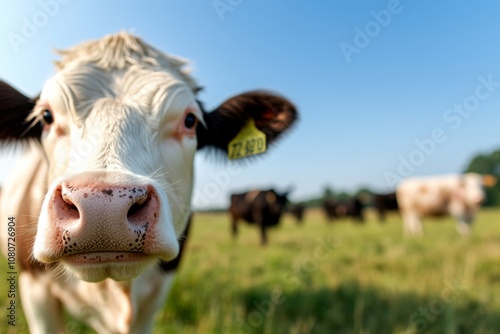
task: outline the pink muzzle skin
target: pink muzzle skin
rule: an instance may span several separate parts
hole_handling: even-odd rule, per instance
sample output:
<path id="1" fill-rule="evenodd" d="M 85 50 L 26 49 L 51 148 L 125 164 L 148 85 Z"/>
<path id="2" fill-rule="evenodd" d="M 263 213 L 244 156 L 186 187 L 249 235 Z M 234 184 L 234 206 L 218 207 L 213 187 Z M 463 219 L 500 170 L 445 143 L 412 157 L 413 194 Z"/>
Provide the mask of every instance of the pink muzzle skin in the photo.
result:
<path id="1" fill-rule="evenodd" d="M 49 224 L 46 236 L 52 239 L 49 243 L 54 249 L 48 252 L 57 257 L 63 257 L 81 255 L 74 259 L 80 262 L 95 262 L 120 261 L 140 259 L 142 255 L 152 254 L 156 250 L 154 232 L 160 218 L 160 200 L 154 187 L 150 185 L 135 185 L 111 184 L 100 182 L 85 183 L 77 182 L 68 179 L 56 186 L 52 194 L 48 193 L 49 198 L 47 210 L 47 217 Z"/>

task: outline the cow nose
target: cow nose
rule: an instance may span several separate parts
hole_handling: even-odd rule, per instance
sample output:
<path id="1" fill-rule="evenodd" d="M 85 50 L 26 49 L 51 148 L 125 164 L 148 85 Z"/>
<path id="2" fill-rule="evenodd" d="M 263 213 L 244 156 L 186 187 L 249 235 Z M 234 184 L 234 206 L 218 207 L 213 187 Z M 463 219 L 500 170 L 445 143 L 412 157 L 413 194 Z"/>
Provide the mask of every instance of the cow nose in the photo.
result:
<path id="1" fill-rule="evenodd" d="M 147 207 L 149 196 L 150 194 L 147 187 L 117 187 L 107 186 L 83 188 L 77 189 L 68 184 L 62 184 L 60 191 L 56 196 L 60 196 L 59 206 L 67 215 L 78 220 L 85 211 L 107 212 L 112 210 L 116 216 L 122 216 L 126 212 L 126 218 L 131 224 L 137 221 L 138 212 Z"/>
<path id="2" fill-rule="evenodd" d="M 109 186 L 93 187 L 83 187 L 75 188 L 68 184 L 63 184 L 55 198 L 58 209 L 63 211 L 59 218 L 63 217 L 76 219 L 83 218 L 85 219 L 98 213 L 104 218 L 111 216 L 115 218 L 127 219 L 132 224 L 137 222 L 138 214 L 141 211 L 146 211 L 148 202 L 151 197 L 147 187 L 115 187 Z"/>
<path id="3" fill-rule="evenodd" d="M 37 227 L 37 233 L 33 247 L 33 253 L 36 259 L 44 264 L 60 261 L 71 268 L 74 272 L 90 281 L 95 279 L 93 275 L 87 276 L 86 266 L 97 266 L 106 271 L 116 265 L 124 271 L 123 277 L 127 276 L 128 264 L 133 263 L 138 271 L 160 258 L 168 262 L 178 256 L 179 248 L 169 204 L 165 199 L 163 191 L 154 181 L 139 175 L 117 172 L 88 171 L 59 179 L 50 186 L 43 203 Z"/>
<path id="4" fill-rule="evenodd" d="M 469 200 L 471 204 L 476 205 L 478 206 L 483 204 L 485 202 L 486 198 L 487 197 L 483 194 L 476 194 L 474 195 L 469 197 Z"/>
<path id="5" fill-rule="evenodd" d="M 56 234 L 61 236 L 60 242 L 63 248 L 63 254 L 67 255 L 92 252 L 145 252 L 155 237 L 152 230 L 159 220 L 160 202 L 154 187 L 147 185 L 136 186 L 83 184 L 73 185 L 69 182 L 63 182 L 55 191 L 52 204 L 49 208 L 49 215 L 55 223 L 50 227 L 58 231 Z"/>

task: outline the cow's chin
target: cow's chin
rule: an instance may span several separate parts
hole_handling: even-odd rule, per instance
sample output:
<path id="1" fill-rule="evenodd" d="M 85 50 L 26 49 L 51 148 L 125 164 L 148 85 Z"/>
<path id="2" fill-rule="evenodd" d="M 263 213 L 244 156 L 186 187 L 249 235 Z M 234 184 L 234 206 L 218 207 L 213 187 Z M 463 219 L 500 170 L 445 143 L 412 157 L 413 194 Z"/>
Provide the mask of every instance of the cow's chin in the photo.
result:
<path id="1" fill-rule="evenodd" d="M 109 278 L 118 281 L 126 281 L 134 279 L 155 263 L 158 258 L 153 256 L 142 253 L 128 252 L 95 252 L 91 253 L 83 253 L 63 257 L 60 261 L 64 266 L 66 270 L 81 280 L 89 282 L 99 282 Z"/>

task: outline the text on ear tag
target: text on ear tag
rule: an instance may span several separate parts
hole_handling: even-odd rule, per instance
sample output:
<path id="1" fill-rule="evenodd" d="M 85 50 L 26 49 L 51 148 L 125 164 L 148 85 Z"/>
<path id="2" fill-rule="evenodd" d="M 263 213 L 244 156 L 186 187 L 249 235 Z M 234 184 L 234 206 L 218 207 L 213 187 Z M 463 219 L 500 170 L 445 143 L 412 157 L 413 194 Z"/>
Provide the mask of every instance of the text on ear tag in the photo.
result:
<path id="1" fill-rule="evenodd" d="M 262 153 L 266 151 L 266 135 L 261 131 L 256 128 L 254 121 L 251 117 L 246 124 L 242 128 L 238 134 L 229 142 L 228 147 L 228 158 L 231 160 L 242 158 Z"/>

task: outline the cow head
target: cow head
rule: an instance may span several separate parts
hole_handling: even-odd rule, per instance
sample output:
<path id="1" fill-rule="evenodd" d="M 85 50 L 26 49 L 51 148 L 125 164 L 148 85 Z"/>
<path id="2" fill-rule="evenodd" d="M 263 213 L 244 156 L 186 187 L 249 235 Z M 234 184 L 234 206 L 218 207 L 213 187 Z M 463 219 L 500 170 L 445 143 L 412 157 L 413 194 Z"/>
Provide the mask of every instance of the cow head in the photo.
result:
<path id="1" fill-rule="evenodd" d="M 38 222 L 38 227 L 33 249 L 35 259 L 43 263 L 58 262 L 85 281 L 100 281 L 108 277 L 117 280 L 127 280 L 135 277 L 159 260 L 169 261 L 176 257 L 179 247 L 177 239 L 183 231 L 188 218 L 193 184 L 193 159 L 197 150 L 206 147 L 225 152 L 229 143 L 249 119 L 253 119 L 256 126 L 266 134 L 268 145 L 280 136 L 296 119 L 296 109 L 287 99 L 265 92 L 251 92 L 232 97 L 210 113 L 205 112 L 194 96 L 198 88 L 194 80 L 183 70 L 184 60 L 164 54 L 126 32 L 82 44 L 62 52 L 62 59 L 56 63 L 58 72 L 46 82 L 39 97 L 32 101 L 7 84 L 0 82 L 0 139 L 4 142 L 33 140 L 39 142 L 48 162 L 47 189 Z"/>
<path id="2" fill-rule="evenodd" d="M 475 209 L 479 208 L 486 198 L 485 193 L 483 189 L 484 183 L 484 179 L 481 175 L 474 173 L 468 173 L 463 175 L 460 181 L 460 185 L 456 195 L 468 208 Z"/>
<path id="3" fill-rule="evenodd" d="M 286 205 L 288 201 L 288 191 L 283 193 L 279 193 L 274 190 L 275 189 L 271 189 L 266 192 L 265 193 L 265 198 L 269 208 L 271 214 L 279 217 L 284 210 Z"/>

